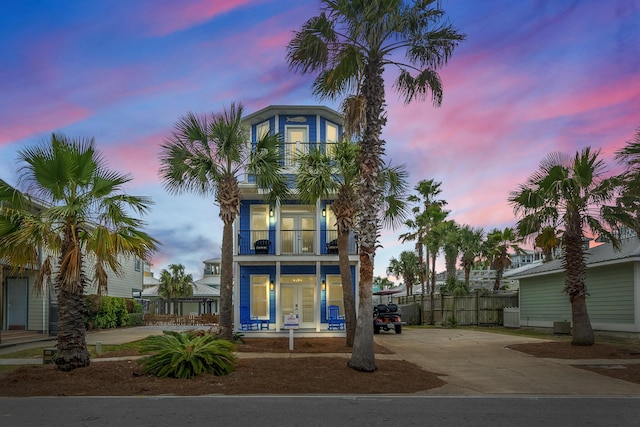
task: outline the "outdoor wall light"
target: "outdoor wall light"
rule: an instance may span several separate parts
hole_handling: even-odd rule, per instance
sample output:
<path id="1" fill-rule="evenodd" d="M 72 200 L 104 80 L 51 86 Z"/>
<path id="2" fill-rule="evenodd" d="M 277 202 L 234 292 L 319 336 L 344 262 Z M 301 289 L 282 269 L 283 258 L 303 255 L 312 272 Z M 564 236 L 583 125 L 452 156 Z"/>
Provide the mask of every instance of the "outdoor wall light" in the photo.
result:
<path id="1" fill-rule="evenodd" d="M 269 212 L 269 216 L 271 217 L 274 217 L 274 212 L 273 208 L 270 208 Z"/>
<path id="2" fill-rule="evenodd" d="M 270 282 L 270 290 L 273 291 L 274 291 L 275 285 L 274 286 L 274 282 L 272 279 Z"/>
<path id="3" fill-rule="evenodd" d="M 325 280 L 322 280 L 322 291 L 325 291 L 326 289 L 326 284 Z"/>
<path id="4" fill-rule="evenodd" d="M 326 209 L 322 209 L 322 217 L 326 217 Z"/>

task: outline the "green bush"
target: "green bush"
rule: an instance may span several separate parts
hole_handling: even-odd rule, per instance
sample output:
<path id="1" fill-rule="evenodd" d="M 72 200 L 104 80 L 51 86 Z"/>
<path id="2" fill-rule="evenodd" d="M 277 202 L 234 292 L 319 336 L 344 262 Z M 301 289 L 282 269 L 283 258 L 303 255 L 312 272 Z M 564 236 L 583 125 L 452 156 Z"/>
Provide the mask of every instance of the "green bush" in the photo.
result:
<path id="1" fill-rule="evenodd" d="M 127 310 L 127 299 L 120 297 L 101 296 L 93 295 L 88 295 L 86 301 L 86 313 L 85 322 L 88 329 L 106 329 L 130 325 L 130 316 Z"/>
<path id="2" fill-rule="evenodd" d="M 171 331 L 164 331 L 162 335 L 151 336 L 145 339 L 140 348 L 141 353 L 154 353 L 139 360 L 145 371 L 159 377 L 190 378 L 203 373 L 210 372 L 219 376 L 228 374 L 234 370 L 236 359 L 234 353 L 235 347 L 231 342 L 216 338 L 209 334 L 199 336 Z"/>
<path id="3" fill-rule="evenodd" d="M 139 326 L 143 325 L 144 321 L 143 320 L 143 313 L 130 313 L 129 315 L 129 319 L 128 326 Z"/>

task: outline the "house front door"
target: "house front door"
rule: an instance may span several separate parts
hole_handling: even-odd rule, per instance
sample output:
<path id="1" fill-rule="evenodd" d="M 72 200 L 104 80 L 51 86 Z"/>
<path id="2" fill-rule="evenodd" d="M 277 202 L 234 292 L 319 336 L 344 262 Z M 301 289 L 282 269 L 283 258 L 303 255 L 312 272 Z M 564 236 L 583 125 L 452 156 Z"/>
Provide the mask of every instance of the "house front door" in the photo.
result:
<path id="1" fill-rule="evenodd" d="M 28 287 L 27 279 L 7 279 L 7 323 L 8 329 L 25 330 L 27 326 Z"/>
<path id="2" fill-rule="evenodd" d="M 281 320 L 284 324 L 285 317 L 290 314 L 294 314 L 298 316 L 299 328 L 315 328 L 316 324 L 316 316 L 315 312 L 316 300 L 316 293 L 315 276 L 283 276 L 281 278 Z"/>

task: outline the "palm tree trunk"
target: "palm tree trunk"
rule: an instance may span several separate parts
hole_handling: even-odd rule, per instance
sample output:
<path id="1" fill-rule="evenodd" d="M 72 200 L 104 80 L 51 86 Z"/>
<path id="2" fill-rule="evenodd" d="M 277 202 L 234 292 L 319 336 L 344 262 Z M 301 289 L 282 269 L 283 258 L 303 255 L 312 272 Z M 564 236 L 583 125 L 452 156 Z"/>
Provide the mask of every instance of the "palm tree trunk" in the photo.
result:
<path id="1" fill-rule="evenodd" d="M 74 292 L 65 290 L 65 286 L 57 283 L 56 286 L 59 308 L 58 330 L 57 337 L 57 349 L 53 361 L 58 369 L 64 371 L 71 371 L 77 368 L 89 366 L 90 362 L 90 356 L 86 346 L 86 329 L 84 321 L 85 304 L 85 300 L 83 292 Z"/>
<path id="2" fill-rule="evenodd" d="M 343 293 L 343 299 L 345 314 L 346 346 L 353 347 L 356 328 L 356 318 L 355 301 L 349 257 L 348 249 L 349 231 L 338 231 L 338 239 L 337 237 L 339 263 Z"/>
<path id="3" fill-rule="evenodd" d="M 233 282 L 233 221 L 224 221 L 223 226 L 221 269 L 220 309 L 219 318 L 219 334 L 221 338 L 228 340 L 232 340 L 233 324 L 232 314 L 233 310 L 232 304 Z"/>
<path id="4" fill-rule="evenodd" d="M 430 313 L 430 325 L 434 325 L 435 323 L 433 306 L 434 308 L 434 294 L 436 277 L 435 276 L 435 267 L 436 263 L 437 253 L 433 253 L 432 256 L 432 265 L 431 272 L 432 276 L 430 292 L 430 302 L 431 306 Z"/>
<path id="5" fill-rule="evenodd" d="M 348 364 L 352 368 L 360 371 L 371 372 L 376 369 L 373 337 L 372 302 L 372 289 L 375 251 L 377 242 L 378 222 L 377 218 L 381 192 L 380 178 L 381 162 L 381 157 L 383 153 L 383 143 L 380 139 L 383 124 L 386 120 L 383 116 L 384 92 L 384 81 L 382 77 L 383 68 L 381 58 L 371 57 L 365 67 L 363 87 L 362 92 L 366 102 L 365 110 L 366 122 L 359 155 L 360 174 L 360 196 L 358 200 L 359 214 L 360 263 L 359 300 L 359 310 L 352 356 Z"/>
<path id="6" fill-rule="evenodd" d="M 572 228 L 569 223 L 572 222 L 567 220 L 568 224 L 564 242 L 565 246 L 565 251 L 563 263 L 565 268 L 565 291 L 569 297 L 572 309 L 572 344 L 584 346 L 593 345 L 595 341 L 594 335 L 589 316 L 586 303 L 587 292 L 585 283 L 586 279 L 586 267 L 582 245 L 582 236 L 580 226 L 574 224 Z"/>

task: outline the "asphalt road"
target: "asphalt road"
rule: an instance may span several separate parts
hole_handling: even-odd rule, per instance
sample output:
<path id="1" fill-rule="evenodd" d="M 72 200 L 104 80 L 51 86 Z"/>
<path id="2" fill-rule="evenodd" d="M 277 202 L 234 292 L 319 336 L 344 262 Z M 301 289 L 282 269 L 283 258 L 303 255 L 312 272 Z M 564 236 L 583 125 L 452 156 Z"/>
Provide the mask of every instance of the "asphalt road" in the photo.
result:
<path id="1" fill-rule="evenodd" d="M 637 426 L 640 415 L 640 397 L 544 397 L 540 396 L 498 397 L 452 397 L 406 396 L 379 397 L 369 396 L 207 396 L 203 397 L 54 397 L 32 398 L 0 398 L 0 423 L 3 427 L 34 426 L 68 427 L 85 426 L 208 426 L 306 426 L 388 427 L 436 425 L 440 427 L 453 426 L 519 426 Z"/>

